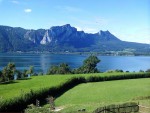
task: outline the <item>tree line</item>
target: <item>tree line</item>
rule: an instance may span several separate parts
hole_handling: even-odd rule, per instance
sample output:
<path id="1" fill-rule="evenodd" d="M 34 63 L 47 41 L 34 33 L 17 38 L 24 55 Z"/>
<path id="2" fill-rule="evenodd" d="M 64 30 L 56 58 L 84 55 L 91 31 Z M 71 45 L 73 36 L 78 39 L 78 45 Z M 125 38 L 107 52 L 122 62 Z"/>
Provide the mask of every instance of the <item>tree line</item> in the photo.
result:
<path id="1" fill-rule="evenodd" d="M 88 58 L 83 61 L 83 65 L 80 67 L 76 69 L 74 69 L 72 70 L 69 65 L 65 63 L 61 63 L 60 65 L 54 65 L 49 68 L 47 72 L 48 75 L 61 74 L 71 74 L 88 73 L 97 73 L 99 72 L 97 68 L 96 67 L 98 62 L 99 64 L 100 60 L 95 56 L 89 56 Z M 8 82 L 15 79 L 24 79 L 32 75 L 33 75 L 34 71 L 34 67 L 32 66 L 30 66 L 29 70 L 26 70 L 26 69 L 22 71 L 17 70 L 15 64 L 13 63 L 8 63 L 7 66 L 6 66 L 1 70 L 0 71 L 0 82 Z"/>
<path id="2" fill-rule="evenodd" d="M 16 69 L 16 67 L 14 63 L 8 63 L 7 66 L 4 67 L 0 72 L 0 82 L 8 82 L 15 79 L 23 79 L 28 77 L 32 75 L 34 71 L 34 67 L 32 66 L 30 66 L 28 70 L 25 69 L 24 71 L 20 71 Z"/>
<path id="3" fill-rule="evenodd" d="M 72 70 L 68 64 L 64 63 L 63 63 L 59 65 L 55 65 L 51 66 L 47 72 L 48 75 L 57 74 L 79 74 L 92 73 L 96 73 L 100 72 L 96 67 L 97 65 L 100 61 L 97 56 L 94 56 L 92 55 L 90 56 L 86 59 L 83 61 L 83 65 L 80 67 L 76 69 L 74 69 Z"/>

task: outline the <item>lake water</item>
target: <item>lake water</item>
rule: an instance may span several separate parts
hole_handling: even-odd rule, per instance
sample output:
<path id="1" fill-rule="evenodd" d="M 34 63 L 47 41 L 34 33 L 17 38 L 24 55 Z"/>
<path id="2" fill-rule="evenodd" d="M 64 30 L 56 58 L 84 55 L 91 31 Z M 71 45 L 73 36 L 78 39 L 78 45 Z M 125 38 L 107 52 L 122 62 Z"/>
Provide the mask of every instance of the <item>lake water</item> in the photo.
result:
<path id="1" fill-rule="evenodd" d="M 57 65 L 61 63 L 65 63 L 69 64 L 71 68 L 77 68 L 82 65 L 83 60 L 84 60 L 89 56 L 87 55 L 68 54 L 34 54 L 24 53 L 18 54 L 20 53 L 15 54 L 11 53 L 1 53 L 0 56 L 0 70 L 10 62 L 14 62 L 16 64 L 16 68 L 20 70 L 27 69 L 28 69 L 30 65 L 34 66 L 35 71 L 38 72 L 42 72 L 46 73 L 48 69 L 51 65 Z M 97 66 L 98 69 L 103 72 L 109 70 L 121 69 L 125 71 L 139 71 L 140 69 L 145 71 L 146 70 L 150 68 L 150 56 L 98 56 L 98 57 L 101 61 Z"/>

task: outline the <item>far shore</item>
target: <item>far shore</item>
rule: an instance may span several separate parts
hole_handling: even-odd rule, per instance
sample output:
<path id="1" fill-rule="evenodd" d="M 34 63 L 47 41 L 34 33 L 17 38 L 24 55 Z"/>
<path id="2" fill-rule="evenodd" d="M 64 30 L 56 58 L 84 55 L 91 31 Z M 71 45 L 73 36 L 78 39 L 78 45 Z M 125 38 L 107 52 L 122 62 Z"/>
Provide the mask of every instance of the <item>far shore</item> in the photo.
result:
<path id="1" fill-rule="evenodd" d="M 39 51 L 30 51 L 26 52 L 22 51 L 17 51 L 13 52 L 0 52 L 0 54 L 6 53 L 7 55 L 7 53 L 10 54 L 27 54 L 25 53 L 30 54 L 30 53 L 33 54 L 70 54 L 85 55 L 92 55 L 90 54 L 94 55 L 107 56 L 150 56 L 150 53 L 143 53 L 145 52 L 141 53 L 138 53 L 134 52 L 136 53 L 131 52 L 121 51 L 113 51 L 99 52 L 71 52 L 67 51 L 61 52 L 56 52 L 42 51 L 43 52 Z"/>

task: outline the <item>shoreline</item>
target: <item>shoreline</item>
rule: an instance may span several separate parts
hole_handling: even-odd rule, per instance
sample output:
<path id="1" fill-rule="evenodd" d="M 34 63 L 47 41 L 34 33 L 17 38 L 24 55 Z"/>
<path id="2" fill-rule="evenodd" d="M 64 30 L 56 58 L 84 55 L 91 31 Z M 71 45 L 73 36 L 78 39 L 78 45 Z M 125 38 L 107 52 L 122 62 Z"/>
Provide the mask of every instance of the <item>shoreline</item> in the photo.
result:
<path id="1" fill-rule="evenodd" d="M 150 53 L 126 53 L 122 51 L 116 51 L 118 52 L 114 51 L 102 52 L 51 52 L 45 51 L 41 52 L 37 51 L 32 51 L 26 52 L 18 51 L 16 52 L 0 52 L 0 54 L 68 54 L 72 55 L 70 54 L 74 55 L 72 54 L 81 55 L 92 55 L 107 56 L 150 56 Z"/>

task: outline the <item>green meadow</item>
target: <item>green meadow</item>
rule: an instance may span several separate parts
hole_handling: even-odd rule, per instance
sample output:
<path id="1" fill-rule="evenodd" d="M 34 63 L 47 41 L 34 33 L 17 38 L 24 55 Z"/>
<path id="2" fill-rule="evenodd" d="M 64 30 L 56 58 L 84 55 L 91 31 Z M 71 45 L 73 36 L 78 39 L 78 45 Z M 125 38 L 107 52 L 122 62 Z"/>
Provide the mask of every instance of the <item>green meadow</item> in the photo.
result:
<path id="1" fill-rule="evenodd" d="M 72 77 L 68 75 L 63 76 L 61 75 L 53 76 L 43 75 L 45 76 L 41 76 L 31 77 L 31 79 L 23 80 L 17 80 L 13 83 L 7 84 L 1 84 L 0 87 L 0 96 L 3 100 L 8 99 L 15 97 L 17 97 L 21 95 L 22 93 L 26 93 L 30 92 L 31 88 L 33 91 L 37 91 L 43 88 L 47 88 L 59 85 L 62 83 L 63 83 L 68 80 L 68 79 Z"/>
<path id="2" fill-rule="evenodd" d="M 65 109 L 61 111 L 65 113 L 68 112 L 74 112 L 79 110 L 80 109 L 85 109 L 89 112 L 91 112 L 95 110 L 97 108 L 101 106 L 113 104 L 118 104 L 131 101 L 140 102 L 140 104 L 144 104 L 145 105 L 150 106 L 150 99 L 145 100 L 141 100 L 138 98 L 143 98 L 149 96 L 150 96 L 150 78 L 145 78 L 141 79 L 124 80 L 110 81 L 91 83 L 84 83 L 77 86 L 68 91 L 58 98 L 55 100 L 56 106 L 61 106 Z"/>
<path id="3" fill-rule="evenodd" d="M 31 77 L 31 79 L 23 80 L 17 80 L 12 83 L 8 84 L 0 84 L 0 97 L 3 99 L 7 99 L 15 97 L 20 96 L 21 93 L 27 93 L 32 89 L 33 91 L 37 91 L 43 88 L 49 88 L 55 86 L 57 86 L 61 84 L 66 82 L 69 79 L 75 77 L 80 77 L 82 76 L 88 78 L 86 77 L 95 76 L 102 76 L 100 77 L 107 76 L 120 75 L 124 75 L 124 73 L 95 73 L 91 74 L 76 74 L 72 75 L 74 74 L 68 75 L 51 75 L 35 76 Z M 130 75 L 132 73 L 125 73 Z"/>
<path id="4" fill-rule="evenodd" d="M 65 91 L 63 95 L 59 95 L 59 96 L 55 101 L 56 107 L 61 107 L 63 108 L 62 112 L 66 112 L 75 111 L 84 108 L 90 112 L 100 106 L 107 105 L 113 103 L 122 103 L 127 101 L 138 100 L 137 98 L 142 97 L 150 96 L 150 88 L 149 90 L 150 82 L 150 78 L 146 78 L 150 76 L 148 73 L 126 73 L 112 72 L 114 73 L 109 73 L 79 74 L 57 75 L 49 75 L 37 76 L 33 76 L 29 79 L 25 80 L 17 80 L 11 83 L 7 84 L 0 84 L 0 103 L 3 104 L 2 109 L 5 111 L 8 105 L 10 111 L 11 110 L 15 107 L 12 106 L 16 106 L 20 105 L 21 109 L 25 107 L 28 102 L 33 102 L 35 98 L 36 98 L 38 94 L 39 96 L 38 98 L 42 97 L 42 98 L 46 96 L 41 96 L 39 95 L 40 93 L 46 95 L 48 90 L 56 92 L 62 94 L 64 90 Z M 150 100 L 146 100 L 146 101 L 142 99 L 141 102 L 147 105 L 148 105 L 149 101 Z M 133 80 L 119 80 L 122 79 L 130 79 L 130 78 Z M 133 79 L 134 78 L 142 78 L 140 79 Z M 73 85 L 70 88 L 69 85 Z M 24 96 L 21 96 L 25 94 L 28 94 Z M 32 91 L 34 93 L 31 93 L 31 89 Z M 75 82 L 79 81 L 79 83 Z M 49 88 L 54 88 L 54 90 L 53 89 Z M 64 87 L 69 87 L 67 88 Z M 45 105 L 48 106 L 50 105 Z"/>

